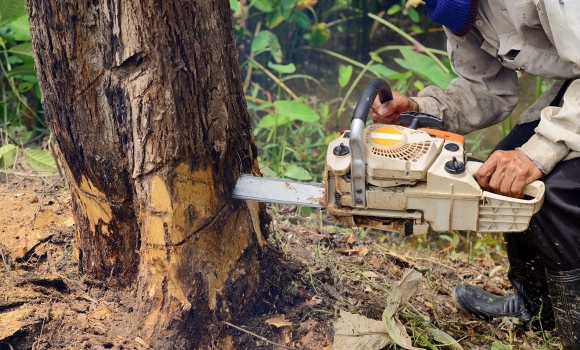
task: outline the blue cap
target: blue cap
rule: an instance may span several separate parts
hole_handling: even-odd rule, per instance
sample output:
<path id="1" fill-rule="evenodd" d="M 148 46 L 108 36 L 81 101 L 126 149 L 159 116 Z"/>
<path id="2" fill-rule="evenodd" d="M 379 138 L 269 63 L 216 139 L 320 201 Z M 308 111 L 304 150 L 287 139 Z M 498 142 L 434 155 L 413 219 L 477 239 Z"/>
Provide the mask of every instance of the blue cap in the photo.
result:
<path id="1" fill-rule="evenodd" d="M 440 24 L 448 28 L 457 36 L 465 36 L 472 28 L 477 14 L 478 4 L 478 0 L 424 0 L 429 17 L 435 22 Z"/>

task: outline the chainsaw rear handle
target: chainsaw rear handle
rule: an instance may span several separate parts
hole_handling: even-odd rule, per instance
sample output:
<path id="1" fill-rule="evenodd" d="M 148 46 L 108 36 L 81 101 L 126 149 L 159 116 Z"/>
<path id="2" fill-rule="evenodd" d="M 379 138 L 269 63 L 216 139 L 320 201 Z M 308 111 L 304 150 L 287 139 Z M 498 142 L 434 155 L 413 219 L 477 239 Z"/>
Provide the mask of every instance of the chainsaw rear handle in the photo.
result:
<path id="1" fill-rule="evenodd" d="M 366 124 L 368 114 L 373 104 L 376 97 L 379 96 L 379 100 L 383 103 L 393 99 L 390 87 L 386 81 L 380 78 L 376 78 L 369 82 L 363 91 L 359 99 L 352 117 L 349 142 L 351 161 L 351 183 L 352 187 L 351 191 L 353 206 L 357 208 L 366 208 L 366 169 L 365 148 L 363 140 L 364 136 L 364 128 Z"/>
<path id="2" fill-rule="evenodd" d="M 545 186 L 543 182 L 538 180 L 536 180 L 531 183 L 525 186 L 523 190 L 523 194 L 527 196 L 531 197 L 531 199 L 520 199 L 499 195 L 484 191 L 484 195 L 489 196 L 493 196 L 494 198 L 503 199 L 510 202 L 526 203 L 535 202 L 539 202 L 540 206 L 543 201 L 543 199 L 545 192 Z M 466 170 L 476 179 L 477 172 L 483 163 L 479 161 L 469 161 L 469 159 L 466 163 Z M 540 208 L 539 207 L 533 212 L 535 212 Z"/>

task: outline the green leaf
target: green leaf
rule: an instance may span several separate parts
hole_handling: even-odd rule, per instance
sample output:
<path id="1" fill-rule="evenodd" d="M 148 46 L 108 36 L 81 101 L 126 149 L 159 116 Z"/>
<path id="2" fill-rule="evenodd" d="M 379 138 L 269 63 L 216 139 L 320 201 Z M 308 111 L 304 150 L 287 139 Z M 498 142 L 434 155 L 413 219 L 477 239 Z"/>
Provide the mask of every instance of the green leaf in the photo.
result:
<path id="1" fill-rule="evenodd" d="M 286 19 L 284 15 L 284 14 L 277 10 L 270 12 L 266 15 L 266 24 L 269 29 L 272 29 L 276 27 L 280 24 Z M 289 16 L 290 12 L 288 12 Z"/>
<path id="2" fill-rule="evenodd" d="M 295 5 L 296 1 L 297 0 L 280 0 L 280 3 L 283 8 L 291 8 Z"/>
<path id="3" fill-rule="evenodd" d="M 271 63 L 273 62 L 268 62 L 268 67 L 269 67 L 276 71 L 280 73 L 284 73 L 289 74 L 294 73 L 296 70 L 296 66 L 292 63 L 286 65 L 282 65 Z"/>
<path id="4" fill-rule="evenodd" d="M 2 168 L 7 167 L 11 165 L 13 160 L 17 153 L 17 147 L 11 144 L 8 144 L 1 147 L 0 148 L 0 168 Z"/>
<path id="5" fill-rule="evenodd" d="M 257 34 L 254 38 L 251 45 L 251 51 L 256 52 L 270 47 L 270 52 L 275 61 L 279 63 L 282 61 L 282 53 L 280 44 L 276 35 L 266 29 Z"/>
<path id="6" fill-rule="evenodd" d="M 19 66 L 14 68 L 5 74 L 9 77 L 14 76 L 35 75 L 34 65 L 32 64 L 24 64 L 26 65 Z"/>
<path id="7" fill-rule="evenodd" d="M 254 37 L 254 38 L 251 44 L 251 50 L 252 52 L 256 52 L 269 47 L 271 42 L 275 36 L 272 32 L 265 30 L 260 32 Z"/>
<path id="8" fill-rule="evenodd" d="M 376 74 L 378 74 L 384 78 L 388 79 L 392 79 L 390 77 L 400 74 L 400 73 L 390 69 L 385 66 L 381 64 L 377 64 L 370 66 L 368 70 Z"/>
<path id="9" fill-rule="evenodd" d="M 305 169 L 295 164 L 290 164 L 286 169 L 284 176 L 285 177 L 296 180 L 301 180 L 305 181 L 313 179 L 309 172 Z"/>
<path id="10" fill-rule="evenodd" d="M 279 115 L 277 116 L 270 114 L 269 114 L 265 116 L 258 122 L 257 128 L 264 129 L 269 129 L 275 127 L 281 126 L 286 124 L 290 121 L 288 117 L 283 115 Z"/>
<path id="11" fill-rule="evenodd" d="M 445 332 L 435 328 L 428 328 L 428 330 L 436 341 L 451 348 L 455 350 L 463 350 L 462 346 L 458 343 L 459 342 Z"/>
<path id="12" fill-rule="evenodd" d="M 271 12 L 274 10 L 272 5 L 269 0 L 256 0 L 256 2 L 254 4 L 255 7 L 262 12 Z"/>
<path id="13" fill-rule="evenodd" d="M 31 39 L 29 22 L 28 21 L 28 16 L 24 15 L 9 23 L 5 26 L 12 31 L 13 39 L 17 41 L 30 41 Z"/>
<path id="14" fill-rule="evenodd" d="M 261 173 L 266 177 L 273 178 L 278 176 L 278 174 L 276 174 L 276 172 L 269 167 L 265 167 L 260 169 Z"/>
<path id="15" fill-rule="evenodd" d="M 327 118 L 329 115 L 329 105 L 326 103 L 322 103 L 320 106 L 320 111 L 321 117 L 323 120 Z"/>
<path id="16" fill-rule="evenodd" d="M 25 57 L 31 58 L 33 55 L 32 47 L 31 42 L 26 42 L 14 46 L 9 49 L 8 52 L 16 55 L 22 58 L 27 58 Z"/>
<path id="17" fill-rule="evenodd" d="M 309 17 L 304 13 L 303 12 L 294 10 L 292 14 L 293 20 L 301 27 L 305 29 L 311 29 L 311 22 Z"/>
<path id="18" fill-rule="evenodd" d="M 352 65 L 344 66 L 345 65 L 340 65 L 339 70 L 339 74 L 338 79 L 340 87 L 344 88 L 347 85 L 350 80 L 352 76 L 353 69 Z"/>
<path id="19" fill-rule="evenodd" d="M 281 63 L 282 61 L 282 49 L 277 37 L 274 35 L 271 40 L 270 45 L 270 51 L 271 55 L 277 63 Z"/>
<path id="20" fill-rule="evenodd" d="M 414 8 L 412 8 L 408 10 L 407 14 L 408 16 L 414 23 L 418 23 L 420 19 L 419 14 Z"/>
<path id="21" fill-rule="evenodd" d="M 287 117 L 291 121 L 296 120 L 300 120 L 306 122 L 315 122 L 320 119 L 319 115 L 311 108 L 296 101 L 278 100 L 273 103 L 276 108 L 276 112 L 280 115 Z"/>
<path id="22" fill-rule="evenodd" d="M 383 63 L 383 61 L 381 57 L 375 52 L 370 52 L 370 55 L 372 60 L 381 64 Z"/>
<path id="23" fill-rule="evenodd" d="M 230 0 L 230 9 L 235 12 L 241 11 L 241 8 L 237 0 Z"/>
<path id="24" fill-rule="evenodd" d="M 54 159 L 49 152 L 43 150 L 35 149 L 29 150 L 24 150 L 24 156 L 27 163 L 31 168 L 37 171 L 53 172 L 57 172 L 57 167 L 56 163 Z"/>
<path id="25" fill-rule="evenodd" d="M 20 81 L 18 85 L 18 91 L 21 93 L 28 91 L 33 88 L 35 84 L 31 82 L 24 81 Z"/>
<path id="26" fill-rule="evenodd" d="M 422 78 L 434 84 L 442 89 L 445 89 L 449 83 L 456 77 L 454 73 L 445 73 L 429 56 L 418 53 L 409 48 L 402 48 L 400 51 L 404 58 L 395 58 L 395 61 L 404 68 L 418 75 Z"/>
<path id="27" fill-rule="evenodd" d="M 18 18 L 27 14 L 25 4 L 25 0 L 0 0 L 0 26 L 3 26 L 17 18 Z"/>
<path id="28" fill-rule="evenodd" d="M 414 86 L 419 90 L 423 90 L 425 87 L 423 83 L 420 81 L 418 80 L 414 82 Z"/>
<path id="29" fill-rule="evenodd" d="M 313 25 L 311 28 L 311 34 L 310 41 L 314 44 L 318 46 L 323 46 L 329 39 L 331 35 L 330 31 L 326 27 L 326 23 L 320 23 Z"/>
<path id="30" fill-rule="evenodd" d="M 392 6 L 387 10 L 387 14 L 389 15 L 393 15 L 401 11 L 401 6 L 398 4 L 396 4 Z"/>

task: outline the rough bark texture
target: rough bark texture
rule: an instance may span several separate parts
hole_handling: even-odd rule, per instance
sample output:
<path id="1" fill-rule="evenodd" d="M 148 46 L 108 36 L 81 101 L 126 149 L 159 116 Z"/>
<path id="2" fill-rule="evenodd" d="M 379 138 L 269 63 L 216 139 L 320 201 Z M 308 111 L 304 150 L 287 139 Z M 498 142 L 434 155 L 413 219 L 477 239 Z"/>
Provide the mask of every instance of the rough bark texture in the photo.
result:
<path id="1" fill-rule="evenodd" d="M 231 347 L 231 340 L 220 331 L 220 320 L 241 318 L 255 298 L 259 284 L 258 258 L 264 243 L 261 225 L 264 213 L 258 206 L 230 200 L 230 194 L 240 172 L 257 172 L 250 122 L 242 91 L 228 0 L 187 1 L 61 0 L 29 0 L 28 4 L 37 71 L 47 120 L 57 142 L 73 195 L 80 268 L 84 273 L 122 287 L 137 283 L 137 309 L 134 315 L 139 335 L 155 348 Z"/>

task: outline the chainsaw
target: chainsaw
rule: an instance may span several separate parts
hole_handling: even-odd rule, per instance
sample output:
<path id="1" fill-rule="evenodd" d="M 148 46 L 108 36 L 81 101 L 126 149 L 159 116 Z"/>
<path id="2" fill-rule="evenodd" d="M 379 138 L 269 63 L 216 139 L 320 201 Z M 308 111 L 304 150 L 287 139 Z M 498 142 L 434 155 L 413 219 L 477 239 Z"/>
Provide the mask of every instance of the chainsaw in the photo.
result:
<path id="1" fill-rule="evenodd" d="M 417 112 L 400 113 L 399 122 L 408 126 L 380 124 L 373 124 L 365 127 L 368 114 L 376 97 L 383 103 L 393 98 L 389 85 L 383 79 L 374 79 L 365 88 L 355 108 L 350 128 L 328 145 L 323 184 L 296 182 L 287 180 L 241 175 L 233 192 L 233 198 L 253 201 L 325 208 L 335 221 L 347 227 L 364 226 L 398 233 L 402 235 L 427 234 L 429 226 L 435 231 L 467 230 L 479 232 L 521 232 L 527 229 L 531 218 L 540 208 L 543 202 L 545 188 L 543 182 L 535 181 L 525 187 L 523 199 L 513 198 L 482 190 L 474 177 L 482 161 L 468 160 L 465 153 L 463 136 L 440 130 L 444 125 L 442 120 L 431 115 Z"/>

